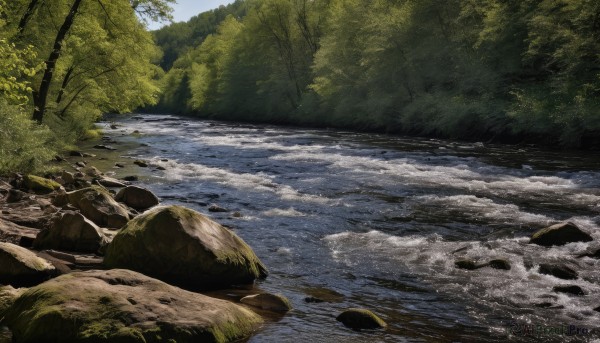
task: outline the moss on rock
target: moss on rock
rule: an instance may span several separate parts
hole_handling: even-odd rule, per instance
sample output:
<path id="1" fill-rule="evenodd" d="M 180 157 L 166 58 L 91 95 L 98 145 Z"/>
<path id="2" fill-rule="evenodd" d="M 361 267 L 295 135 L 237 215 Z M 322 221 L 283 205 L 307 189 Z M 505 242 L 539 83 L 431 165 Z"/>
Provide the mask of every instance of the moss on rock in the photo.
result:
<path id="1" fill-rule="evenodd" d="M 120 342 L 124 343 L 153 342 L 230 342 L 249 336 L 263 320 L 256 314 L 236 304 L 183 290 L 135 272 L 123 270 L 81 272 L 64 275 L 25 291 L 6 313 L 2 323 L 11 329 L 16 342 Z"/>
<path id="2" fill-rule="evenodd" d="M 24 186 L 28 189 L 38 194 L 47 194 L 59 189 L 62 186 L 58 183 L 52 180 L 33 175 L 26 175 L 24 178 Z"/>
<path id="3" fill-rule="evenodd" d="M 234 233 L 208 218 L 197 212 L 180 206 L 167 206 L 148 211 L 132 220 L 117 234 L 108 248 L 104 262 L 110 268 L 125 268 L 138 271 L 143 273 L 180 286 L 204 289 L 250 282 L 267 274 L 266 268 L 246 243 Z"/>

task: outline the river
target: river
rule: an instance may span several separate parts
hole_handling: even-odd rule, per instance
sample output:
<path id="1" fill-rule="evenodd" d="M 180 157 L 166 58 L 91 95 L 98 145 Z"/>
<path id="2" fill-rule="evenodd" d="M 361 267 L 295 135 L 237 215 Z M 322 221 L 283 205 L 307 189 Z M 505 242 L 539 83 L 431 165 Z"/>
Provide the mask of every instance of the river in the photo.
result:
<path id="1" fill-rule="evenodd" d="M 600 246 L 600 158 L 594 153 L 548 151 L 536 148 L 409 138 L 376 134 L 203 121 L 165 115 L 114 117 L 100 126 L 121 148 L 99 168 L 118 178 L 135 173 L 141 177 L 138 184 L 154 191 L 165 204 L 181 204 L 201 212 L 232 229 L 250 245 L 270 270 L 270 277 L 255 284 L 258 289 L 288 296 L 295 310 L 265 326 L 248 342 L 524 342 L 539 334 L 544 342 L 589 342 L 599 338 L 600 313 L 592 310 L 600 305 L 600 260 L 576 256 Z M 528 244 L 528 238 L 538 229 L 567 219 L 593 235 L 594 241 L 549 248 Z M 362 332 L 348 330 L 334 319 L 341 310 L 352 307 L 370 308 L 390 325 L 386 331 Z M 509 271 L 484 268 L 472 271 L 456 269 L 453 263 L 461 257 L 484 261 L 496 258 L 508 259 L 512 267 Z M 537 272 L 539 263 L 564 262 L 580 274 L 577 280 L 567 281 Z M 552 286 L 572 283 L 586 290 L 585 297 L 554 293 Z M 568 336 L 558 330 L 567 326 L 590 331 L 577 336 Z M 210 203 L 232 210 L 224 213 L 208 213 Z M 132 166 L 133 159 L 149 160 L 151 168 Z M 321 303 L 304 302 L 311 295 L 328 301 Z M 114 159 L 126 163 L 126 168 L 113 168 Z"/>

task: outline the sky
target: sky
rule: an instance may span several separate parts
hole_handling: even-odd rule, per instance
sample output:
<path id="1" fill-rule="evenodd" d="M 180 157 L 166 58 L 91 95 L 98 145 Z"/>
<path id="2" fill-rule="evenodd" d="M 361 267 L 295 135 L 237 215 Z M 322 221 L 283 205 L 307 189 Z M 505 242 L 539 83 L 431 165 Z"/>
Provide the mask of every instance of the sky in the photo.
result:
<path id="1" fill-rule="evenodd" d="M 233 2 L 235 0 L 177 0 L 177 4 L 172 5 L 174 12 L 174 22 L 187 21 L 192 17 L 198 14 L 212 9 L 217 8 L 221 5 L 225 5 Z M 155 30 L 169 23 L 149 23 L 149 30 Z"/>

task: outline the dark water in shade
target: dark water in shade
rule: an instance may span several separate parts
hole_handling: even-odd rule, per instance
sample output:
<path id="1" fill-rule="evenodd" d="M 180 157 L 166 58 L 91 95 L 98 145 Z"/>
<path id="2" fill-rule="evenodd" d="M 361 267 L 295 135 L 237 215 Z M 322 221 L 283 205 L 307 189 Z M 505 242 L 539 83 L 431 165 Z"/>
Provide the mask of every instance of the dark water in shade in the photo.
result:
<path id="1" fill-rule="evenodd" d="M 299 129 L 191 120 L 168 116 L 115 117 L 119 128 L 113 131 L 106 122 L 101 125 L 122 149 L 111 156 L 129 165 L 125 169 L 112 169 L 113 160 L 96 166 L 119 177 L 132 174 L 141 175 L 140 184 L 153 190 L 166 204 L 181 204 L 207 214 L 232 229 L 246 241 L 269 268 L 272 275 L 256 285 L 262 290 L 287 295 L 295 310 L 265 327 L 248 341 L 255 342 L 592 342 L 600 337 L 600 313 L 592 310 L 600 305 L 600 260 L 576 256 L 600 245 L 600 159 L 595 153 L 550 152 L 538 149 L 398 137 L 327 130 Z M 572 220 L 594 237 L 594 242 L 547 248 L 527 244 L 529 236 L 538 229 L 563 220 Z M 334 320 L 338 312 L 349 307 L 370 308 L 390 324 L 387 331 L 358 332 L 347 329 Z M 509 260 L 513 269 L 506 271 L 485 268 L 474 271 L 455 270 L 454 261 L 460 257 L 484 261 L 499 257 Z M 562 261 L 579 272 L 579 280 L 567 281 L 537 273 L 537 264 Z M 551 287 L 561 284 L 580 285 L 588 295 L 579 297 L 553 293 Z M 568 325 L 589 330 L 589 335 L 567 336 L 559 332 L 542 332 Z M 167 169 L 139 168 L 130 163 L 139 158 Z M 208 213 L 208 205 L 213 203 L 232 210 L 228 213 Z M 310 295 L 329 301 L 316 304 L 303 301 Z M 518 329 L 527 329 L 541 338 L 523 337 Z M 551 308 L 538 308 L 539 303 L 550 303 Z M 233 218 L 234 211 L 240 212 L 242 218 Z"/>

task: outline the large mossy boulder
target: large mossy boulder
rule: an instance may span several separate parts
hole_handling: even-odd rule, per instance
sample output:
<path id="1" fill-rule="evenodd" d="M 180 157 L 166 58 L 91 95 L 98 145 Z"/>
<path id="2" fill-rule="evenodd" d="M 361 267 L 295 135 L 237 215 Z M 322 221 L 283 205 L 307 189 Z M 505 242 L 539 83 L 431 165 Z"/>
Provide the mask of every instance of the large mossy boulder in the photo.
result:
<path id="1" fill-rule="evenodd" d="M 534 233 L 530 240 L 530 243 L 548 247 L 551 246 L 561 246 L 569 243 L 578 242 L 588 242 L 593 240 L 593 238 L 574 224 L 570 222 L 564 222 L 566 223 L 561 223 L 545 228 Z"/>
<path id="2" fill-rule="evenodd" d="M 129 270 L 78 272 L 64 275 L 29 289 L 22 294 L 5 314 L 1 324 L 10 327 L 15 342 L 25 343 L 44 342 L 113 342 L 126 343 L 179 342 L 231 342 L 250 336 L 262 320 L 253 312 L 233 303 L 186 291 L 157 280 Z"/>
<path id="3" fill-rule="evenodd" d="M 55 267 L 47 261 L 39 257 L 34 253 L 20 246 L 10 243 L 0 242 L 0 284 L 18 286 L 28 286 L 40 283 L 48 279 L 57 274 Z"/>
<path id="4" fill-rule="evenodd" d="M 39 250 L 50 249 L 79 252 L 88 253 L 95 253 L 109 242 L 99 227 L 79 213 L 72 211 L 66 211 L 58 214 L 53 218 L 49 227 L 39 232 L 35 239 L 33 244 L 34 248 Z"/>
<path id="5" fill-rule="evenodd" d="M 124 207 L 114 200 L 111 194 L 102 187 L 93 186 L 91 187 L 67 193 L 56 197 L 55 204 L 60 205 L 68 203 L 80 210 L 83 215 L 98 225 L 102 227 L 114 228 L 118 229 L 125 225 L 129 219 L 129 212 Z"/>
<path id="6" fill-rule="evenodd" d="M 198 289 L 208 289 L 237 284 L 250 283 L 257 278 L 265 277 L 268 271 L 252 250 L 242 239 L 226 228 L 197 212 L 180 206 L 156 207 L 133 219 L 116 235 L 107 249 L 104 262 L 107 267 L 131 269 L 183 287 Z"/>
<path id="7" fill-rule="evenodd" d="M 52 180 L 32 175 L 26 175 L 23 180 L 23 184 L 28 190 L 32 191 L 37 194 L 47 194 L 52 192 L 61 188 L 60 184 Z"/>
<path id="8" fill-rule="evenodd" d="M 159 204 L 159 199 L 150 191 L 146 189 L 140 187 L 134 186 L 129 186 L 120 190 L 117 194 L 115 198 L 117 201 L 122 202 L 131 207 L 137 210 L 144 210 L 155 206 Z"/>

